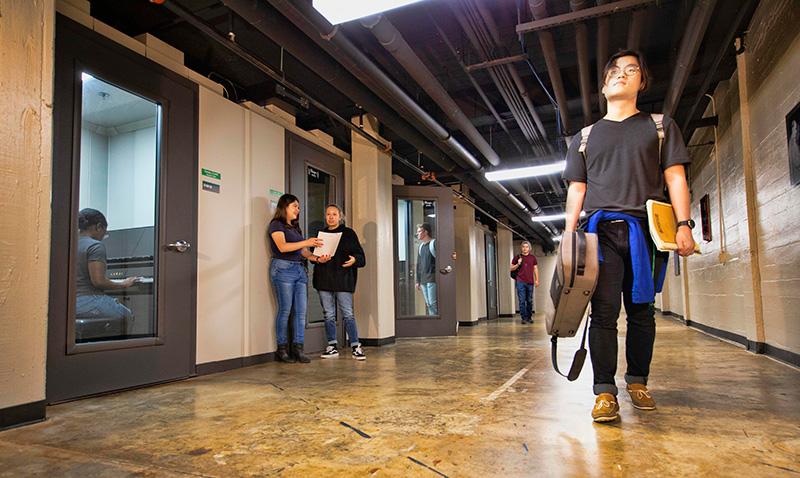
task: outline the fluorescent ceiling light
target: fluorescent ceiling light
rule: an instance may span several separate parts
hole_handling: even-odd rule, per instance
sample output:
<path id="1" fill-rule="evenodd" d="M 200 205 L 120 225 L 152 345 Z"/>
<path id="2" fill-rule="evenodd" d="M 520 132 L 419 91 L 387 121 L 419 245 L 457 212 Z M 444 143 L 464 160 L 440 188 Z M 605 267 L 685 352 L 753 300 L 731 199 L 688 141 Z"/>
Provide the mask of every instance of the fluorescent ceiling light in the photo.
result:
<path id="1" fill-rule="evenodd" d="M 94 78 L 94 77 L 84 72 L 81 73 L 81 78 L 83 82 L 90 80 Z"/>
<path id="2" fill-rule="evenodd" d="M 376 14 L 389 10 L 418 2 L 419 0 L 313 0 L 312 4 L 314 8 L 328 20 L 333 25 Z"/>
<path id="3" fill-rule="evenodd" d="M 561 214 L 547 215 L 533 216 L 531 217 L 532 221 L 537 222 L 546 222 L 553 221 L 562 220 L 566 219 L 566 212 Z M 581 211 L 580 217 L 585 217 L 585 211 Z"/>
<path id="4" fill-rule="evenodd" d="M 536 166 L 487 172 L 485 174 L 486 179 L 492 181 L 498 181 L 528 177 L 543 176 L 561 172 L 565 169 L 566 161 L 560 161 L 553 164 Z"/>

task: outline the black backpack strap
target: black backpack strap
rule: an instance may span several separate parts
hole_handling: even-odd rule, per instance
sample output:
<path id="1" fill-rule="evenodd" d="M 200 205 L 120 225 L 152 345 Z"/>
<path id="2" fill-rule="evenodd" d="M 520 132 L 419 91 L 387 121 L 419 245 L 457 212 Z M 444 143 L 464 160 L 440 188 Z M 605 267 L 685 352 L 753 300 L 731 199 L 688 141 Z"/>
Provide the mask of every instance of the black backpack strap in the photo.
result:
<path id="1" fill-rule="evenodd" d="M 589 318 L 588 319 L 588 312 L 585 316 L 586 321 L 579 350 L 575 353 L 569 373 L 565 375 L 559 370 L 557 356 L 557 336 L 551 336 L 551 358 L 555 371 L 560 375 L 565 377 L 570 381 L 575 381 L 579 376 L 585 361 L 587 351 L 585 345 L 587 334 Z"/>

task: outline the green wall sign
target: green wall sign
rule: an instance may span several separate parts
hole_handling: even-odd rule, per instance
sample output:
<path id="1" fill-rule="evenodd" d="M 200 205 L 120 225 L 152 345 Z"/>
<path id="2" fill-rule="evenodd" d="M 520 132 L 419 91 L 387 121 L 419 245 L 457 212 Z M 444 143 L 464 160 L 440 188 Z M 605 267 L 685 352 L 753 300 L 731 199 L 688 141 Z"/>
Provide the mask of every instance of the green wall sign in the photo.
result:
<path id="1" fill-rule="evenodd" d="M 213 179 L 221 180 L 221 174 L 217 172 L 202 168 L 201 171 L 202 175 L 205 176 L 209 177 Z"/>

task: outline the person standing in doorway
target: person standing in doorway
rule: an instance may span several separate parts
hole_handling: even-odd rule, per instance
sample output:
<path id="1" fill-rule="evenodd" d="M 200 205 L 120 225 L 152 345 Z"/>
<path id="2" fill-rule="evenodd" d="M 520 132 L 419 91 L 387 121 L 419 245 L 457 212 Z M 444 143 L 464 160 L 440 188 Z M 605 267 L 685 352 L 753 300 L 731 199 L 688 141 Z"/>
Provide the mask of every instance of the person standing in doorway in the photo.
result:
<path id="1" fill-rule="evenodd" d="M 415 290 L 422 291 L 428 312 L 428 315 L 438 315 L 437 291 L 436 282 L 436 259 L 435 240 L 432 236 L 432 229 L 430 224 L 424 222 L 417 225 L 416 236 L 421 242 L 418 252 L 418 257 L 416 269 L 416 279 Z"/>
<path id="2" fill-rule="evenodd" d="M 307 300 L 307 274 L 302 260 L 306 259 L 321 263 L 326 262 L 327 258 L 313 255 L 307 248 L 322 246 L 322 240 L 318 238 L 303 239 L 299 222 L 299 200 L 294 195 L 284 194 L 279 199 L 274 216 L 269 225 L 268 232 L 272 257 L 270 265 L 270 277 L 277 297 L 278 311 L 276 319 L 277 361 L 294 364 L 295 360 L 308 364 L 310 360 L 304 353 L 304 332 L 306 320 Z M 294 306 L 293 325 L 294 332 L 293 341 L 293 353 L 289 355 L 287 331 L 289 314 Z"/>
<path id="3" fill-rule="evenodd" d="M 339 353 L 336 331 L 336 317 L 337 303 L 352 349 L 352 357 L 357 360 L 365 360 L 366 358 L 359 341 L 353 306 L 353 295 L 356 286 L 358 269 L 366 265 L 365 255 L 356 232 L 344 225 L 344 216 L 339 205 L 332 204 L 327 207 L 325 215 L 326 226 L 323 232 L 341 235 L 337 248 L 329 261 L 314 266 L 313 285 L 318 292 L 323 310 L 326 335 L 328 343 L 325 352 L 321 355 L 322 359 L 336 357 Z"/>
<path id="4" fill-rule="evenodd" d="M 609 59 L 604 69 L 602 92 L 607 102 L 607 115 L 592 126 L 590 136 L 585 128 L 580 138 L 572 142 L 568 151 L 563 179 L 569 182 L 565 231 L 576 231 L 582 208 L 587 213 L 586 231 L 597 233 L 601 258 L 598 283 L 591 300 L 589 344 L 594 376 L 595 405 L 591 417 L 599 423 L 617 419 L 619 412 L 615 380 L 618 350 L 617 326 L 622 298 L 627 315 L 626 353 L 627 369 L 625 376 L 626 388 L 636 409 L 655 410 L 655 403 L 647 387 L 656 329 L 653 303 L 658 286 L 653 275 L 663 277 L 661 264 L 666 265 L 662 255 L 654 250 L 646 218 L 646 200 L 666 201 L 665 182 L 678 223 L 676 241 L 681 257 L 693 253 L 694 242 L 691 231 L 694 224 L 689 215 L 690 198 L 684 168 L 690 161 L 679 128 L 670 117 L 640 112 L 637 107 L 638 94 L 651 82 L 642 53 L 628 50 L 617 53 Z"/>
<path id="5" fill-rule="evenodd" d="M 533 300 L 534 288 L 538 286 L 538 262 L 535 256 L 531 252 L 531 245 L 528 241 L 524 241 L 521 246 L 521 254 L 514 258 L 511 265 L 511 271 L 517 271 L 515 282 L 521 319 L 521 324 L 533 324 L 532 316 L 535 312 L 533 308 Z"/>

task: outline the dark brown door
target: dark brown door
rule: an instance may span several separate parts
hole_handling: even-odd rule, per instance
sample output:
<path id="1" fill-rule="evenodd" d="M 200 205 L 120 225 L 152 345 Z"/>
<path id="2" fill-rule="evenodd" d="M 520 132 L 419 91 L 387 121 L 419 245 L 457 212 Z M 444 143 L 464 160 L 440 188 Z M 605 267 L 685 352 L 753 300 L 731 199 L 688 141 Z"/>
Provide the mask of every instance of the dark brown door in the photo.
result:
<path id="1" fill-rule="evenodd" d="M 452 190 L 444 187 L 393 186 L 395 237 L 395 332 L 397 337 L 445 336 L 456 334 L 455 283 L 456 261 L 451 257 L 455 250 Z"/>
<path id="2" fill-rule="evenodd" d="M 197 86 L 60 15 L 56 23 L 53 188 L 50 295 L 46 394 L 48 403 L 188 377 L 195 372 L 196 265 L 197 169 Z M 78 228 L 78 212 L 86 207 L 103 213 L 108 225 L 105 237 L 86 237 Z M 86 272 L 88 264 L 103 264 L 106 282 L 98 282 Z M 138 276 L 141 280 L 122 289 L 111 283 Z"/>
<path id="3" fill-rule="evenodd" d="M 344 160 L 330 152 L 287 131 L 286 140 L 287 160 L 289 164 L 290 177 L 289 192 L 299 198 L 301 211 L 300 220 L 304 238 L 314 237 L 325 228 L 325 211 L 328 205 L 334 203 L 344 207 Z M 327 344 L 321 305 L 318 293 L 313 287 L 312 282 L 314 263 L 308 263 L 308 284 L 306 329 L 304 338 L 305 352 L 316 352 L 324 350 Z M 341 317 L 337 316 L 337 340 L 340 347 L 346 346 L 344 328 L 341 323 Z"/>

